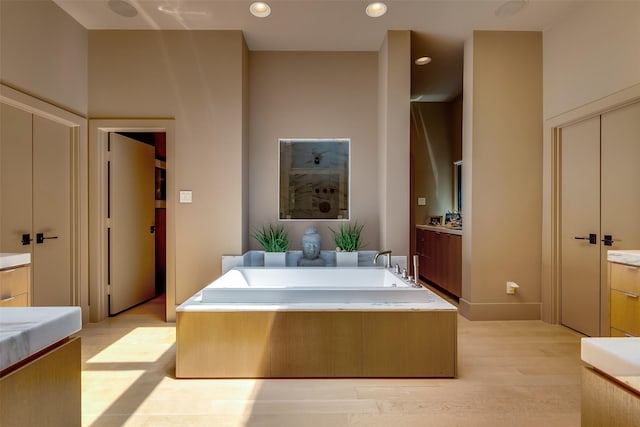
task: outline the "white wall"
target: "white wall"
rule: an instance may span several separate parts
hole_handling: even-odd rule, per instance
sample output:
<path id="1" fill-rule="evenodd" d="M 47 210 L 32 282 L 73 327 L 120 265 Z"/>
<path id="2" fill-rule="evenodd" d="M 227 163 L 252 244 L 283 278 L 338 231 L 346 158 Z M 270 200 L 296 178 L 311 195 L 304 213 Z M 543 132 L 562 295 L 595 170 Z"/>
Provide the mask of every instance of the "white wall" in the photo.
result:
<path id="1" fill-rule="evenodd" d="M 0 5 L 0 82 L 45 101 L 83 116 L 87 114 L 88 96 L 88 31 L 52 2 L 48 0 L 1 0 Z"/>
<path id="2" fill-rule="evenodd" d="M 246 47 L 241 31 L 89 31 L 89 113 L 92 118 L 175 118 L 175 158 L 167 158 L 167 179 L 174 179 L 177 190 L 192 190 L 193 204 L 176 204 L 175 215 L 176 238 L 175 263 L 176 303 L 180 303 L 217 277 L 221 271 L 221 255 L 238 254 L 245 250 L 246 235 L 244 223 L 246 204 L 243 191 L 246 186 L 243 169 L 246 141 L 246 127 L 243 102 L 246 97 Z"/>
<path id="3" fill-rule="evenodd" d="M 640 82 L 640 1 L 608 1 L 606 2 L 588 2 L 580 9 L 543 33 L 544 95 L 544 118 L 547 119 L 597 100 Z"/>
<path id="4" fill-rule="evenodd" d="M 363 240 L 369 250 L 379 249 L 379 220 L 377 205 L 380 192 L 376 186 L 377 168 L 376 88 L 377 82 L 377 54 L 373 52 L 273 52 L 258 51 L 250 53 L 250 202 L 250 230 L 269 224 L 276 224 L 279 216 L 278 189 L 279 177 L 278 172 L 279 138 L 351 138 L 351 223 L 364 224 Z M 291 249 L 300 249 L 302 235 L 306 227 L 314 225 L 322 236 L 322 249 L 335 249 L 329 226 L 336 230 L 340 224 L 335 221 L 282 221 L 289 232 Z M 253 238 L 248 244 L 254 249 L 261 248 Z"/>

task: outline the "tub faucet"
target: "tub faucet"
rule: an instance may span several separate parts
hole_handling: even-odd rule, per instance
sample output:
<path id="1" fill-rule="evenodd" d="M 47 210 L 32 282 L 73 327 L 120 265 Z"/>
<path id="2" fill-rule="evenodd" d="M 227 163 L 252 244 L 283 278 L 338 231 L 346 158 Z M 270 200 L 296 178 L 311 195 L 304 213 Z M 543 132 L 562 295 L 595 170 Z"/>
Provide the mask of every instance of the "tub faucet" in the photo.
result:
<path id="1" fill-rule="evenodd" d="M 376 252 L 373 259 L 374 266 L 377 262 L 377 260 L 380 255 L 386 255 L 385 266 L 385 268 L 391 268 L 391 255 L 392 251 L 390 250 L 386 250 L 388 251 Z"/>

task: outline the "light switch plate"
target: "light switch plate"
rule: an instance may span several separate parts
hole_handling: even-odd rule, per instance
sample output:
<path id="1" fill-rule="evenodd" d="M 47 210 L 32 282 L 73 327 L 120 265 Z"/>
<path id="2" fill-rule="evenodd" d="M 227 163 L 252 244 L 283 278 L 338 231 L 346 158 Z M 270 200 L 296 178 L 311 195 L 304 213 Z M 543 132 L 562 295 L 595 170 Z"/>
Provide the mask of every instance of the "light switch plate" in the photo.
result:
<path id="1" fill-rule="evenodd" d="M 419 197 L 417 201 L 419 207 L 420 206 L 425 206 L 426 204 L 426 198 L 424 197 Z"/>
<path id="2" fill-rule="evenodd" d="M 179 202 L 182 203 L 192 203 L 192 191 L 188 190 L 182 190 L 180 191 L 179 192 Z"/>

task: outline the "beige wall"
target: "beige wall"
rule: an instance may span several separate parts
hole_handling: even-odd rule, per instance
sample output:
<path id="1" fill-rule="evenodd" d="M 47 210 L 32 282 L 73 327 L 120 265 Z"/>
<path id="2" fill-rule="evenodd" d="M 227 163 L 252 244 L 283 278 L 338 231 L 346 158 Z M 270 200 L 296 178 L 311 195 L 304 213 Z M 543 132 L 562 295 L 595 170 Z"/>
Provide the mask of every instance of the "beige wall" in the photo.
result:
<path id="1" fill-rule="evenodd" d="M 377 209 L 379 192 L 377 188 L 376 115 L 377 54 L 373 52 L 272 52 L 258 51 L 250 53 L 250 186 L 250 230 L 269 224 L 276 224 L 279 216 L 278 191 L 278 176 L 279 138 L 351 138 L 351 223 L 364 224 L 363 240 L 369 250 L 378 249 L 379 235 L 379 219 Z M 335 221 L 282 221 L 289 232 L 291 249 L 300 250 L 302 234 L 307 226 L 314 225 L 322 236 L 322 249 L 335 249 L 329 227 L 337 229 L 340 223 Z M 250 239 L 249 246 L 253 249 L 261 249 L 255 239 Z"/>
<path id="2" fill-rule="evenodd" d="M 634 100 L 640 100 L 640 51 L 637 44 L 640 39 L 640 2 L 616 2 L 604 4 L 586 3 L 580 11 L 567 17 L 552 28 L 544 32 L 544 119 L 543 192 L 542 209 L 543 215 L 541 276 L 542 284 L 543 320 L 556 323 L 560 321 L 560 288 L 558 282 L 559 260 L 553 256 L 557 251 L 557 243 L 554 239 L 554 231 L 558 225 L 556 208 L 553 202 L 557 196 L 555 192 L 557 179 L 554 175 L 556 158 L 553 137 L 553 129 L 592 115 L 598 114 Z"/>
<path id="3" fill-rule="evenodd" d="M 415 231 L 410 221 L 410 101 L 411 60 L 410 53 L 411 48 L 410 31 L 388 31 L 379 52 L 378 61 L 378 157 L 379 173 L 377 183 L 380 196 L 379 203 L 380 227 L 380 248 L 390 250 L 399 255 L 409 255 L 410 247 L 410 234 Z"/>
<path id="4" fill-rule="evenodd" d="M 83 116 L 87 114 L 88 92 L 88 52 L 87 48 L 88 38 L 87 30 L 80 25 L 51 1 L 33 0 L 29 1 L 4 0 L 0 2 L 0 82 L 45 101 Z"/>
<path id="5" fill-rule="evenodd" d="M 193 204 L 176 204 L 175 219 L 176 234 L 175 263 L 176 303 L 180 303 L 220 275 L 222 254 L 241 254 L 246 240 L 243 221 L 245 205 L 243 201 L 243 151 L 246 126 L 243 117 L 243 101 L 246 97 L 246 49 L 241 31 L 89 31 L 89 113 L 92 118 L 128 117 L 133 118 L 175 118 L 175 158 L 167 158 L 168 177 L 173 176 L 176 189 L 193 191 Z"/>
<path id="6" fill-rule="evenodd" d="M 552 28 L 544 32 L 544 118 L 548 119 L 604 97 L 640 82 L 640 1 L 610 1 L 608 2 L 587 2 L 582 8 L 558 23 Z"/>
<path id="7" fill-rule="evenodd" d="M 411 196 L 411 203 L 416 224 L 428 223 L 428 217 L 437 215 L 444 216 L 447 210 L 453 210 L 453 166 L 455 146 L 453 138 L 454 133 L 453 124 L 453 103 L 412 102 L 411 107 L 411 154 L 414 160 L 411 178 L 414 192 Z M 418 206 L 417 197 L 425 197 L 427 204 L 423 206 Z"/>
<path id="8" fill-rule="evenodd" d="M 463 291 L 460 308 L 462 313 L 472 319 L 499 318 L 540 318 L 541 204 L 542 182 L 542 34 L 537 32 L 491 32 L 475 31 L 473 37 L 472 87 L 465 86 L 465 97 L 471 97 L 472 127 L 465 133 L 464 148 L 464 192 L 469 194 L 465 196 L 465 229 L 463 239 L 466 275 L 463 269 Z M 506 283 L 510 279 L 521 286 L 516 295 L 507 295 L 505 291 Z M 465 122 L 470 118 L 465 110 Z"/>

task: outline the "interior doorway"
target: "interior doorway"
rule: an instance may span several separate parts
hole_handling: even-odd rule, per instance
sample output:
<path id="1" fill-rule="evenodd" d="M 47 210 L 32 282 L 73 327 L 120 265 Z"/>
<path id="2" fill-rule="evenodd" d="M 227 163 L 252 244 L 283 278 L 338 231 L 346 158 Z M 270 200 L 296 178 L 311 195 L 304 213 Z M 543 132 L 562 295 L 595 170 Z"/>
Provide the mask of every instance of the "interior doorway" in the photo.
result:
<path id="1" fill-rule="evenodd" d="M 108 202 L 107 217 L 108 221 L 107 238 L 109 247 L 107 273 L 109 316 L 113 316 L 158 296 L 156 278 L 157 258 L 164 257 L 164 253 L 158 253 L 156 235 L 157 229 L 163 226 L 156 224 L 155 187 L 155 165 L 156 155 L 155 140 L 164 141 L 165 133 L 134 133 L 113 132 L 109 134 L 107 149 L 108 153 L 107 166 L 108 171 L 107 192 Z M 159 274 L 164 278 L 164 270 Z"/>
<path id="2" fill-rule="evenodd" d="M 111 274 L 110 267 L 111 257 L 113 253 L 110 231 L 111 221 L 109 217 L 110 212 L 109 185 L 113 183 L 109 162 L 113 154 L 108 151 L 110 135 L 125 139 L 131 138 L 142 145 L 151 146 L 154 158 L 153 168 L 154 194 L 152 202 L 154 211 L 152 224 L 145 226 L 145 231 L 152 233 L 154 240 L 153 255 L 145 258 L 155 258 L 155 279 L 151 290 L 143 295 L 152 298 L 164 295 L 165 307 L 165 320 L 172 322 L 175 318 L 175 304 L 174 259 L 172 255 L 174 244 L 174 229 L 171 192 L 169 189 L 172 184 L 170 163 L 173 146 L 173 120 L 90 120 L 90 127 L 90 215 L 93 220 L 90 227 L 91 252 L 90 261 L 90 279 L 91 300 L 90 321 L 97 322 L 119 312 L 110 309 L 110 293 L 115 290 L 110 288 Z M 126 309 L 130 307 L 130 302 L 121 306 Z M 142 302 L 150 298 L 143 298 Z"/>

